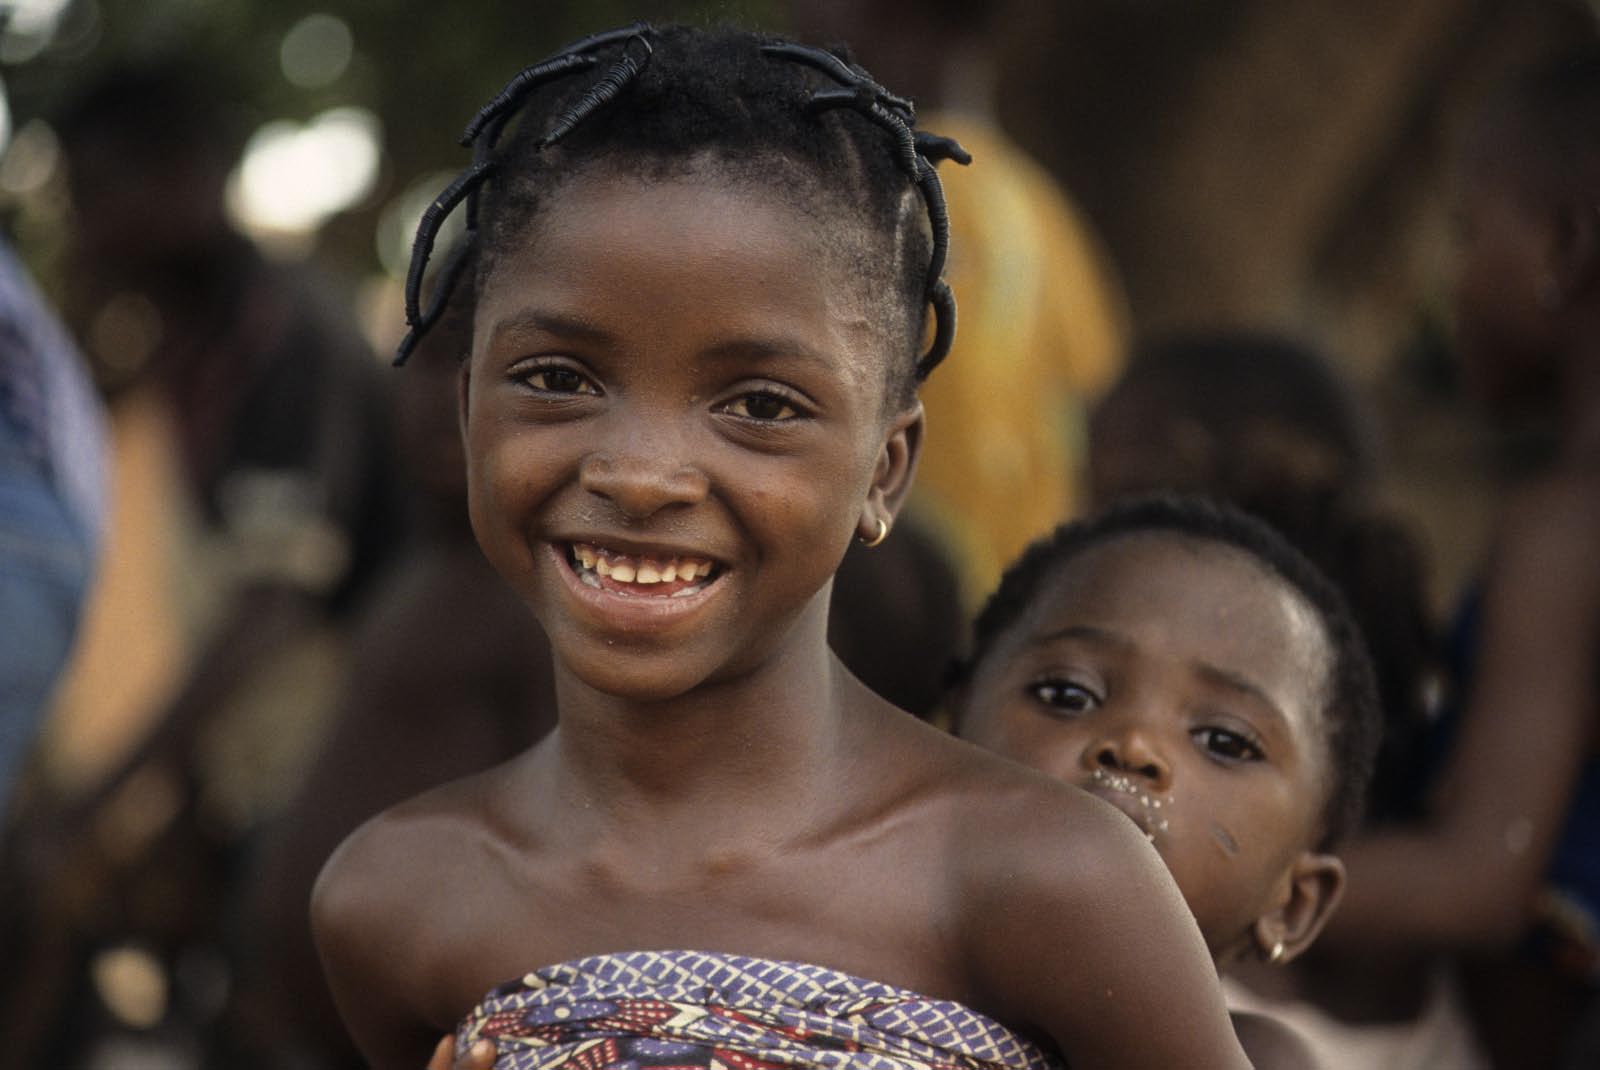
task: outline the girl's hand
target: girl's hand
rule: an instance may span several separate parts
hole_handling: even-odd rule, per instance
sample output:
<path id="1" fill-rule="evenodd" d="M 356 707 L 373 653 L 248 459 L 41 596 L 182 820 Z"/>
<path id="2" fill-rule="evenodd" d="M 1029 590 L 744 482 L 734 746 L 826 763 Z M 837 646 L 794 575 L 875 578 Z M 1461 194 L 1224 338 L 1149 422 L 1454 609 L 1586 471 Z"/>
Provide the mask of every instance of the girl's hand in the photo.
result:
<path id="1" fill-rule="evenodd" d="M 491 1041 L 484 1039 L 478 1041 L 466 1052 L 457 1058 L 454 1035 L 446 1035 L 439 1042 L 425 1070 L 492 1070 L 496 1049 Z"/>

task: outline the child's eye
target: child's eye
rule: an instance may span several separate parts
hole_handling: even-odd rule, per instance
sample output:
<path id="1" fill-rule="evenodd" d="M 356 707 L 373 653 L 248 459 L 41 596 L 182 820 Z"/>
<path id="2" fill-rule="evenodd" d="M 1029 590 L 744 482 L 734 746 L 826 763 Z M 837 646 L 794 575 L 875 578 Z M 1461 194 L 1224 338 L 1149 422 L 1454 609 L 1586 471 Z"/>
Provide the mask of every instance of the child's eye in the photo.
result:
<path id="1" fill-rule="evenodd" d="M 782 395 L 772 391 L 756 391 L 735 398 L 724 406 L 725 411 L 737 416 L 760 421 L 779 422 L 794 419 L 800 415 L 798 408 Z"/>
<path id="2" fill-rule="evenodd" d="M 516 376 L 523 382 L 536 390 L 554 394 L 581 394 L 598 395 L 599 390 L 590 380 L 580 373 L 570 368 L 569 367 L 537 367 Z"/>
<path id="3" fill-rule="evenodd" d="M 1100 705 L 1100 697 L 1087 688 L 1067 680 L 1050 679 L 1031 684 L 1029 690 L 1035 699 L 1061 713 L 1076 714 L 1092 711 Z"/>
<path id="4" fill-rule="evenodd" d="M 1263 760 L 1266 756 L 1260 745 L 1243 734 L 1215 726 L 1197 728 L 1191 733 L 1197 743 L 1209 753 L 1229 762 L 1253 762 Z"/>

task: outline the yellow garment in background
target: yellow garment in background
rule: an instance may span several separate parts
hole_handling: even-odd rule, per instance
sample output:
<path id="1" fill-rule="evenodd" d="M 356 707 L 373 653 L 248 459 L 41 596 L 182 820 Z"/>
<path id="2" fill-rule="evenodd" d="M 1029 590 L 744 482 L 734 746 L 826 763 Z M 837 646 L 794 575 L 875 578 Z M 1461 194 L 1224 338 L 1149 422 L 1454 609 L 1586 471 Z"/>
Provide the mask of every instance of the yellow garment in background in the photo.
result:
<path id="1" fill-rule="evenodd" d="M 957 568 L 967 609 L 972 610 L 997 584 L 1001 571 L 1032 541 L 1072 515 L 1075 509 L 1084 404 L 1109 385 L 1120 367 L 1127 333 L 1126 305 L 1120 282 L 1095 237 L 1053 178 L 993 126 L 960 115 L 929 115 L 919 125 L 959 140 L 975 157 L 968 168 L 946 162 L 940 169 L 951 217 L 951 249 L 947 274 L 958 303 L 955 349 L 920 391 L 929 422 L 911 505 L 940 537 Z"/>

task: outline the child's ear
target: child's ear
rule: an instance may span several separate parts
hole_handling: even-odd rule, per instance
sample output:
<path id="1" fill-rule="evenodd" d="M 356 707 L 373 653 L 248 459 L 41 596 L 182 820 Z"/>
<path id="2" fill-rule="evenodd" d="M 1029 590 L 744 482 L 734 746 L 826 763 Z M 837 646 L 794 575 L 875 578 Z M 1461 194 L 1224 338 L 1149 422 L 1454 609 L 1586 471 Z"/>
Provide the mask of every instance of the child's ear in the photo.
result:
<path id="1" fill-rule="evenodd" d="M 921 449 L 924 424 L 924 411 L 920 400 L 915 400 L 890 421 L 886 437 L 880 452 L 867 498 L 863 505 L 856 532 L 863 542 L 875 545 L 887 531 L 902 506 L 911 487 Z"/>
<path id="2" fill-rule="evenodd" d="M 1284 891 L 1277 906 L 1253 924 L 1253 937 L 1261 958 L 1275 964 L 1287 963 L 1306 950 L 1321 931 L 1342 897 L 1346 881 L 1346 874 L 1342 861 L 1335 856 L 1306 851 L 1299 856 L 1289 870 Z"/>

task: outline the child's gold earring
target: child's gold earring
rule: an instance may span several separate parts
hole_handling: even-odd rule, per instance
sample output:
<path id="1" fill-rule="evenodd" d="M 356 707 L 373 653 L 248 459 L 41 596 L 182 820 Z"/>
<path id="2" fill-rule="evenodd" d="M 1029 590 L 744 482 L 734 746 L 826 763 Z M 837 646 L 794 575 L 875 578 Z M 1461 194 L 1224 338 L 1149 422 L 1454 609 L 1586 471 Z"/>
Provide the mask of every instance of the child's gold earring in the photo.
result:
<path id="1" fill-rule="evenodd" d="M 1285 946 L 1282 939 L 1275 940 L 1275 942 L 1268 955 L 1267 960 L 1269 964 L 1276 965 L 1280 963 L 1283 958 L 1285 951 Z"/>
<path id="2" fill-rule="evenodd" d="M 877 520 L 877 530 L 873 537 L 869 539 L 860 539 L 861 543 L 868 548 L 872 548 L 877 546 L 883 542 L 887 535 L 890 527 L 884 518 L 880 517 Z"/>

